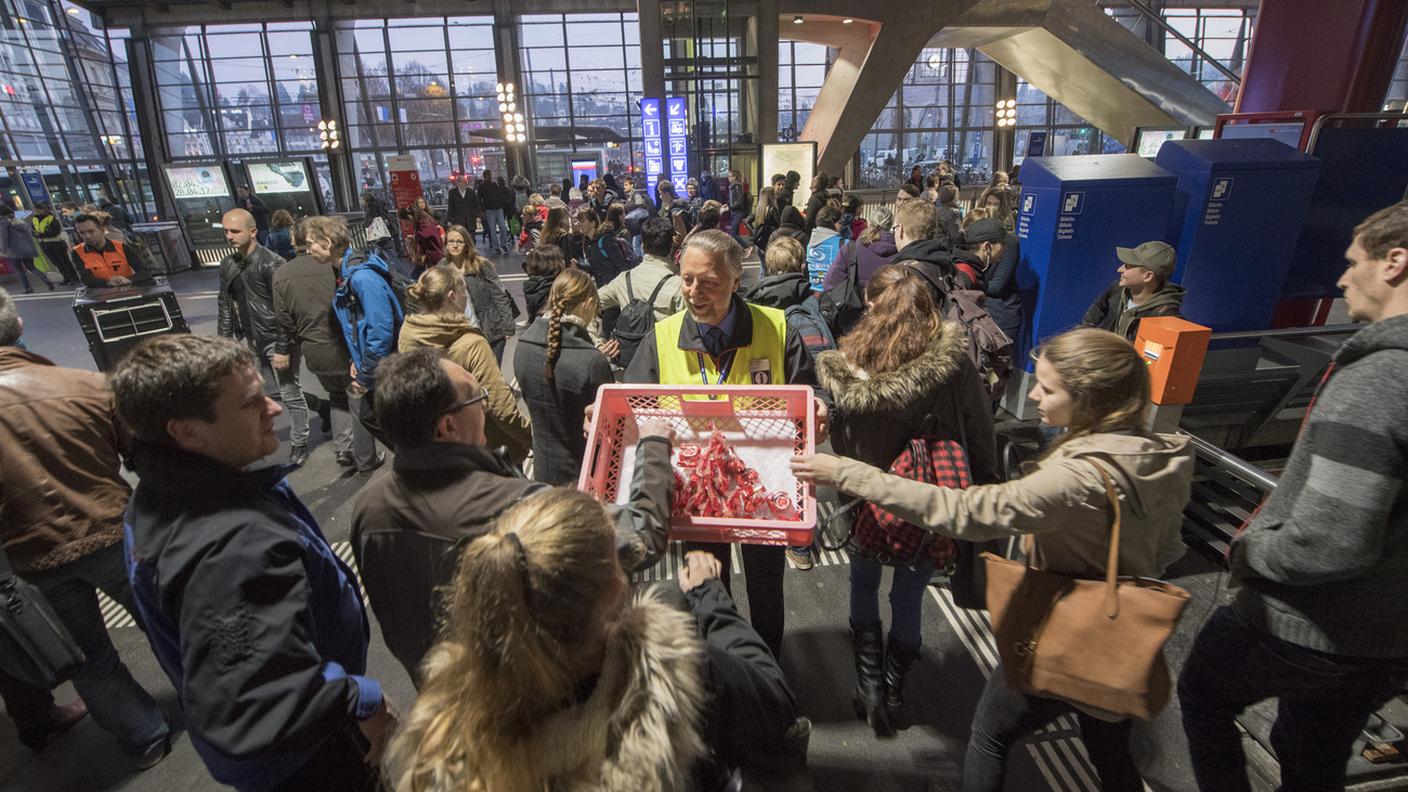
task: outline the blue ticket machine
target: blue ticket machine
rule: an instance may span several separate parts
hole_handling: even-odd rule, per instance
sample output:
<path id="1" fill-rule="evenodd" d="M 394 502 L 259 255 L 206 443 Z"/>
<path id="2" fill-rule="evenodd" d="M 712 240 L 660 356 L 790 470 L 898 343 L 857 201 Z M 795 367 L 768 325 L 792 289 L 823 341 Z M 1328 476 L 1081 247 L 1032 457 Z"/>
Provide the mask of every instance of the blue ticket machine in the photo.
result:
<path id="1" fill-rule="evenodd" d="M 1024 396 L 1031 387 L 1029 351 L 1041 341 L 1078 325 L 1089 306 L 1118 279 L 1116 246 L 1132 247 L 1165 237 L 1175 193 L 1176 177 L 1148 160 L 1135 154 L 1027 158 L 1022 165 L 1022 194 L 1019 200 L 1016 230 L 1022 249 L 1017 278 L 1025 315 L 1022 337 L 1015 340 L 1014 361 L 1025 376 L 1012 376 L 1003 406 L 1022 419 L 1034 414 Z"/>
<path id="2" fill-rule="evenodd" d="M 1177 250 L 1178 265 L 1172 280 L 1186 289 L 1182 312 L 1185 318 L 1219 332 L 1270 329 L 1300 234 L 1309 212 L 1321 166 L 1320 160 L 1269 138 L 1168 141 L 1160 150 L 1155 163 L 1178 176 L 1177 195 L 1167 239 Z"/>

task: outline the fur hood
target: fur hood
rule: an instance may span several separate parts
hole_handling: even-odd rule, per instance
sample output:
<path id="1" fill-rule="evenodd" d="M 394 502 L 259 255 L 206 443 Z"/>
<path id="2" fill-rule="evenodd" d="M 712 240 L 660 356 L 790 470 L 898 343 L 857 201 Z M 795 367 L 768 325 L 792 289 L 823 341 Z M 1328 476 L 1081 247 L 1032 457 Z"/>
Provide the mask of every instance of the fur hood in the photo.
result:
<path id="1" fill-rule="evenodd" d="M 642 593 L 623 613 L 608 640 L 607 653 L 595 688 L 585 699 L 549 716 L 516 751 L 552 792 L 674 792 L 690 789 L 696 765 L 709 754 L 701 733 L 707 701 L 704 676 L 705 649 L 690 615 L 665 604 L 652 590 Z M 426 678 L 430 678 L 448 657 L 442 645 L 426 660 Z M 432 783 L 427 789 L 446 792 L 460 792 L 448 783 Z M 397 789 L 411 789 L 409 775 L 402 775 Z"/>
<path id="2" fill-rule="evenodd" d="M 965 328 L 954 322 L 946 321 L 922 354 L 893 371 L 873 375 L 856 367 L 840 350 L 825 351 L 816 356 L 816 370 L 819 382 L 833 397 L 836 407 L 845 412 L 868 413 L 900 410 L 928 394 L 953 377 L 967 352 L 968 344 Z"/>

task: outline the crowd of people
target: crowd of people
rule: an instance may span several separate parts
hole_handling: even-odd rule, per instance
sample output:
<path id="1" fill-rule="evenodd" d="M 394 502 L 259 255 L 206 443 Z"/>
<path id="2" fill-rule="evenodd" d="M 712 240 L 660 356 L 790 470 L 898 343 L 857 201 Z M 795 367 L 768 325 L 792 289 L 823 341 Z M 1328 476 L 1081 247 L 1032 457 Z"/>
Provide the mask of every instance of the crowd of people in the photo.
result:
<path id="1" fill-rule="evenodd" d="M 45 592 L 89 659 L 74 681 L 83 703 L 142 768 L 169 752 L 174 728 L 123 666 L 98 617 L 95 587 L 130 608 L 178 693 L 189 738 L 214 779 L 242 790 L 373 789 L 383 779 L 404 790 L 732 790 L 740 780 L 804 776 L 810 726 L 777 659 L 788 649 L 784 576 L 811 568 L 811 547 L 741 546 L 748 618 L 732 602 L 729 545 L 689 544 L 677 581 L 633 592 L 631 577 L 664 557 L 673 496 L 675 430 L 663 419 L 642 422 L 624 503 L 603 504 L 575 490 L 597 388 L 608 383 L 811 385 L 819 453 L 792 458 L 796 478 L 833 487 L 858 504 L 849 582 L 855 713 L 882 739 L 906 725 L 905 685 L 921 654 L 922 594 L 934 575 L 980 541 L 1019 537 L 1033 569 L 1103 580 L 1109 564 L 1110 488 L 1123 508 L 1118 574 L 1158 578 L 1184 553 L 1179 531 L 1193 479 L 1189 439 L 1149 431 L 1150 374 L 1131 344 L 1140 318 L 1178 313 L 1174 250 L 1160 241 L 1116 250 L 1118 282 L 1091 285 L 1096 300 L 1079 327 L 1037 344 L 1031 401 L 1054 440 L 1024 476 L 1003 481 L 996 456 L 995 403 L 1022 325 L 1010 182 L 1002 173 L 967 214 L 943 168 L 903 185 L 893 209 L 868 213 L 828 174 L 817 174 L 802 210 L 792 204 L 797 174 L 777 174 L 754 200 L 737 176 L 648 193 L 631 178 L 566 183 L 545 197 L 491 178 L 457 184 L 445 219 L 423 204 L 404 207 L 414 279 L 376 238 L 359 250 L 341 217 L 267 218 L 241 206 L 222 218 L 231 253 L 220 265 L 218 336 L 164 335 L 139 344 L 107 377 L 58 367 L 23 348 L 17 304 L 0 290 L 0 436 L 0 536 L 13 567 Z M 1240 594 L 1203 626 L 1176 688 L 1201 790 L 1250 790 L 1234 716 L 1260 699 L 1282 698 L 1275 737 L 1286 789 L 1338 789 L 1357 729 L 1408 680 L 1408 637 L 1392 609 L 1362 608 L 1404 594 L 1405 404 L 1382 397 L 1408 378 L 1408 201 L 1376 213 L 1356 228 L 1342 285 L 1352 316 L 1369 324 L 1345 344 L 1317 395 L 1280 485 L 1233 544 L 1229 560 Z M 961 775 L 965 791 L 1001 790 L 1012 745 L 1059 716 L 1074 714 L 1104 790 L 1143 790 L 1126 718 L 1023 690 L 1001 666 L 990 675 L 976 707 Z M 363 474 L 391 465 L 359 486 L 350 530 L 357 571 L 340 559 L 287 479 L 290 465 L 255 466 L 280 448 L 275 423 L 288 411 L 291 465 L 308 460 L 311 414 L 320 414 L 338 463 Z M 84 282 L 118 285 L 140 267 L 103 215 L 80 211 L 70 265 Z M 0 672 L 0 692 L 25 744 L 40 748 L 83 712 Z M 368 670 L 369 608 L 418 694 L 398 707 Z M 523 308 L 476 244 L 482 227 L 490 251 L 526 250 Z M 900 475 L 899 458 L 938 448 L 937 482 Z M 745 291 L 744 246 L 757 246 L 765 272 Z M 891 568 L 888 627 L 878 601 L 885 567 Z M 310 400 L 299 380 L 306 369 L 329 397 Z M 508 337 L 516 336 L 510 378 L 502 367 Z M 124 461 L 140 481 L 133 492 L 118 471 Z M 264 371 L 277 381 L 279 400 L 264 391 Z M 370 201 L 369 218 L 395 221 Z"/>

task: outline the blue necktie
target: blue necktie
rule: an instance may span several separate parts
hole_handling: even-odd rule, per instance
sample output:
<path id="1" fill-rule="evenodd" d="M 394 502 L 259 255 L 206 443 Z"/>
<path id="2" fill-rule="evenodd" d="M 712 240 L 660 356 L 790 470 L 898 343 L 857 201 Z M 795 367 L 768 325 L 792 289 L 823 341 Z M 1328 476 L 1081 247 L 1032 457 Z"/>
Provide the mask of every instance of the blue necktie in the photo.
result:
<path id="1" fill-rule="evenodd" d="M 725 335 L 721 328 L 715 326 L 708 329 L 704 337 L 704 345 L 707 352 L 712 356 L 716 358 L 720 356 L 725 347 L 726 340 Z"/>

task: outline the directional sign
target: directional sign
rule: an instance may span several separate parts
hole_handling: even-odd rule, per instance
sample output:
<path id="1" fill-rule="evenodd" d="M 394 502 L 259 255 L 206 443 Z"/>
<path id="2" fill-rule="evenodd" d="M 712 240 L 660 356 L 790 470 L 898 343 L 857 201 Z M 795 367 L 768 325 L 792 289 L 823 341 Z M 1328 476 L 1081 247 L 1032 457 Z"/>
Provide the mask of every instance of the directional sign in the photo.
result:
<path id="1" fill-rule="evenodd" d="M 680 195 L 684 195 L 687 182 L 689 178 L 688 137 L 688 104 L 684 97 L 666 97 L 667 135 L 671 181 L 676 185 Z"/>
<path id="2" fill-rule="evenodd" d="M 663 142 L 661 136 L 660 105 L 662 101 L 658 98 L 642 98 L 641 103 L 643 141 L 646 155 L 645 165 L 647 188 L 647 193 L 654 200 L 658 200 L 656 193 L 656 186 L 664 173 Z"/>

